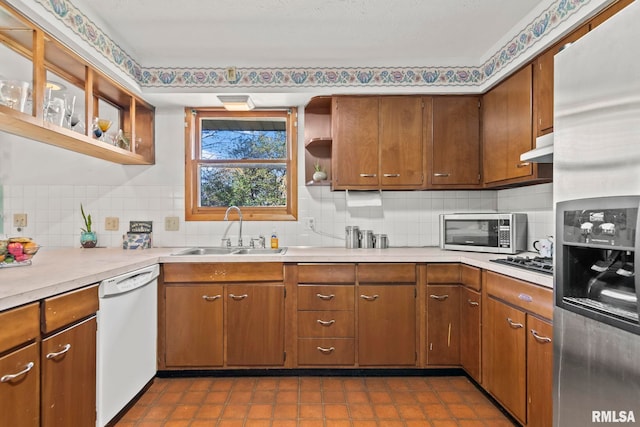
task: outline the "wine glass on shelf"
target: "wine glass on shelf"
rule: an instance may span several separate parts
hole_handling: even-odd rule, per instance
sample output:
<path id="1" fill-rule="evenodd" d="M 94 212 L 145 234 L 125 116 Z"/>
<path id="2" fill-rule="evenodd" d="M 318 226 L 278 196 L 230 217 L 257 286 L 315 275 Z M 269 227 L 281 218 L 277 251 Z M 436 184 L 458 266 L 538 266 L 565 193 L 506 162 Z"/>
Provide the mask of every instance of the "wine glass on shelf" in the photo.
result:
<path id="1" fill-rule="evenodd" d="M 65 108 L 65 123 L 67 128 L 71 129 L 73 128 L 72 121 L 72 117 L 74 113 L 75 107 L 76 95 L 70 95 L 64 94 Z"/>
<path id="2" fill-rule="evenodd" d="M 108 131 L 112 124 L 112 120 L 98 118 L 97 124 L 102 134 L 101 135 L 100 140 L 104 142 L 107 142 L 106 133 Z"/>

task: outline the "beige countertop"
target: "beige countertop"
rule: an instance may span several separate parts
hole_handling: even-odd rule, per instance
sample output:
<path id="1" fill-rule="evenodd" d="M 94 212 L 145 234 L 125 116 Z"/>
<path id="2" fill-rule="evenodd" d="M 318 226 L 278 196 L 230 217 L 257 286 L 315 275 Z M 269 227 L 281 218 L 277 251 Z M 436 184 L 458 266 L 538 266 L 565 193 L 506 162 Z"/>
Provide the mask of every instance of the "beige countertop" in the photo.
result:
<path id="1" fill-rule="evenodd" d="M 117 248 L 111 248 L 42 250 L 32 259 L 32 265 L 12 268 L 0 268 L 0 311 L 78 288 L 143 267 L 159 263 L 190 262 L 282 262 L 287 263 L 310 262 L 459 262 L 507 275 L 550 288 L 553 288 L 553 278 L 547 275 L 528 271 L 491 262 L 490 260 L 507 256 L 503 255 L 450 251 L 430 247 L 414 248 L 365 249 L 347 249 L 339 247 L 289 247 L 284 255 L 215 255 L 171 256 L 181 248 L 156 248 L 145 250 L 124 250 Z"/>

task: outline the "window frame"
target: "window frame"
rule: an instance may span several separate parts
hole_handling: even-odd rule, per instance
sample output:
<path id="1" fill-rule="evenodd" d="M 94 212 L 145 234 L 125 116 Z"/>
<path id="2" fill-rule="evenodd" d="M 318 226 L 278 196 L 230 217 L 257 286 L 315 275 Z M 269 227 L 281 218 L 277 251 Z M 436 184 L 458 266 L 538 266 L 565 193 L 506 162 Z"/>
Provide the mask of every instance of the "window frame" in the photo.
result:
<path id="1" fill-rule="evenodd" d="M 227 118 L 260 117 L 273 117 L 286 118 L 287 142 L 287 158 L 283 161 L 286 165 L 287 197 L 287 205 L 282 207 L 264 207 L 240 206 L 244 220 L 259 221 L 296 221 L 298 216 L 297 195 L 297 177 L 298 173 L 297 162 L 298 120 L 297 108 L 259 110 L 243 112 L 229 111 L 220 108 L 188 107 L 185 111 L 185 221 L 223 221 L 227 207 L 198 207 L 199 197 L 199 164 L 216 164 L 216 160 L 204 160 L 199 158 L 200 152 L 201 119 L 223 117 Z M 246 161 L 250 165 L 256 161 Z"/>

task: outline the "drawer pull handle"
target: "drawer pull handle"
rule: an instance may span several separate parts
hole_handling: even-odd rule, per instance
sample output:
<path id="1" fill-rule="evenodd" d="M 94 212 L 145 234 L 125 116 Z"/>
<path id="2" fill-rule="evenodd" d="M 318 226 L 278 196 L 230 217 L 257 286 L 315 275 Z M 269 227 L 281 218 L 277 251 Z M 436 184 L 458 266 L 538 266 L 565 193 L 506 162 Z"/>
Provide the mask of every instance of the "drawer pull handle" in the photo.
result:
<path id="1" fill-rule="evenodd" d="M 48 353 L 46 356 L 46 359 L 53 359 L 66 353 L 70 350 L 71 346 L 71 344 L 66 344 L 61 351 L 57 352 Z"/>
<path id="2" fill-rule="evenodd" d="M 318 293 L 316 296 L 321 299 L 324 300 L 330 300 L 334 298 L 336 296 L 333 294 L 325 295 Z"/>
<path id="3" fill-rule="evenodd" d="M 530 162 L 523 162 L 516 165 L 517 168 L 522 168 L 530 166 Z"/>
<path id="4" fill-rule="evenodd" d="M 375 294 L 371 296 L 362 294 L 361 293 L 360 298 L 361 298 L 367 301 L 374 301 L 378 299 L 379 297 L 379 295 Z"/>
<path id="5" fill-rule="evenodd" d="M 336 322 L 335 319 L 333 319 L 329 321 L 324 321 L 320 319 L 318 319 L 317 322 L 319 324 L 322 326 L 330 326 L 334 324 Z"/>
<path id="6" fill-rule="evenodd" d="M 451 175 L 448 173 L 434 173 L 434 177 L 448 177 Z"/>
<path id="7" fill-rule="evenodd" d="M 203 295 L 202 298 L 207 301 L 213 301 L 218 299 L 221 298 L 221 295 L 207 296 L 209 295 Z"/>
<path id="8" fill-rule="evenodd" d="M 242 300 L 248 297 L 248 295 L 247 294 L 237 295 L 233 294 L 229 294 L 229 297 L 233 299 L 239 301 L 237 300 Z"/>
<path id="9" fill-rule="evenodd" d="M 335 351 L 335 347 L 325 348 L 319 346 L 318 345 L 317 350 L 324 354 L 329 354 Z"/>
<path id="10" fill-rule="evenodd" d="M 507 318 L 507 321 L 512 328 L 517 329 L 522 328 L 525 326 L 521 323 L 518 323 L 513 321 L 511 318 Z"/>
<path id="11" fill-rule="evenodd" d="M 377 176 L 377 174 L 359 173 L 360 177 L 367 178 L 373 178 Z"/>
<path id="12" fill-rule="evenodd" d="M 479 306 L 479 302 L 470 300 L 469 298 L 468 300 L 468 304 L 471 306 Z"/>
<path id="13" fill-rule="evenodd" d="M 541 343 L 549 343 L 552 341 L 551 338 L 539 335 L 537 331 L 532 329 L 531 328 L 531 333 L 536 340 L 537 341 Z"/>
<path id="14" fill-rule="evenodd" d="M 29 362 L 23 370 L 14 374 L 9 374 L 5 375 L 0 378 L 0 383 L 10 382 L 12 380 L 25 374 L 31 370 L 34 366 L 34 362 Z"/>
<path id="15" fill-rule="evenodd" d="M 431 298 L 440 301 L 442 301 L 446 300 L 449 296 L 448 294 L 440 295 L 431 294 L 430 297 Z"/>
<path id="16" fill-rule="evenodd" d="M 385 177 L 400 177 L 400 174 L 399 173 L 389 174 L 391 173 L 386 173 L 382 175 Z"/>

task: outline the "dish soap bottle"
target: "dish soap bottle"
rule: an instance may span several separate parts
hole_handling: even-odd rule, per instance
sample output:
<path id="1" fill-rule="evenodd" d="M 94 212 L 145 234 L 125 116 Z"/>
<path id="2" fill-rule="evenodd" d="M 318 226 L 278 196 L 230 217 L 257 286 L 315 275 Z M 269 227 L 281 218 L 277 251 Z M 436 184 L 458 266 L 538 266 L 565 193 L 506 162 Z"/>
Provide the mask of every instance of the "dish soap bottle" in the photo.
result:
<path id="1" fill-rule="evenodd" d="M 279 245 L 278 244 L 278 238 L 275 230 L 273 230 L 271 237 L 270 243 L 272 249 L 277 249 Z"/>

